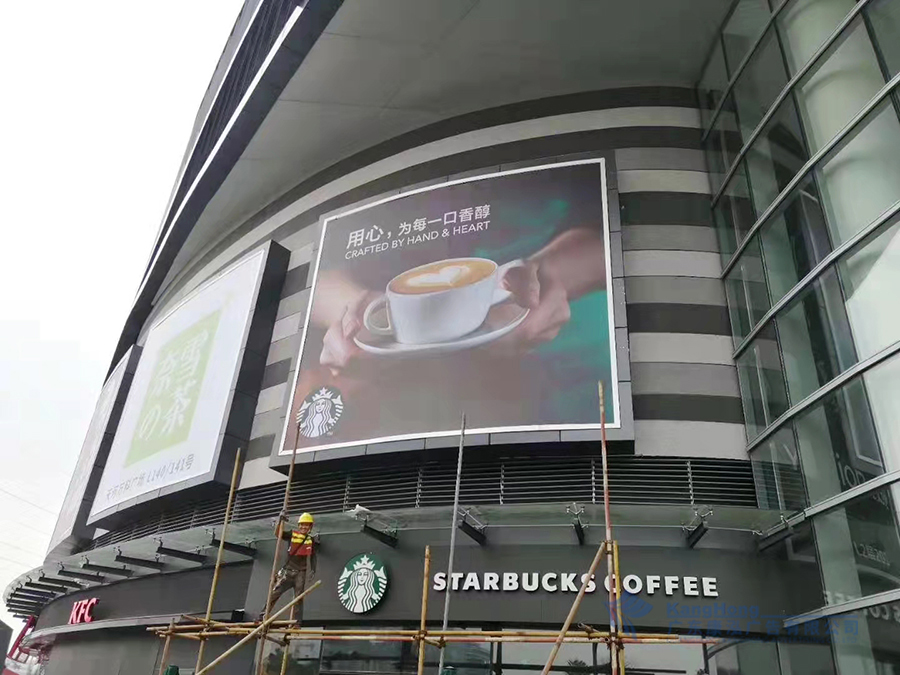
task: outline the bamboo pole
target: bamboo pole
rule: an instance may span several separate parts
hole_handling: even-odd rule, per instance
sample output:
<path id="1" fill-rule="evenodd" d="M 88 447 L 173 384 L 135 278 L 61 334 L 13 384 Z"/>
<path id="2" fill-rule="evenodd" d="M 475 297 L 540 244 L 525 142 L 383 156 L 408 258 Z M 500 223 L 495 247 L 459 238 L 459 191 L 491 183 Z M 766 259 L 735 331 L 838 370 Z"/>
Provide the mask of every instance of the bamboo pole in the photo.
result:
<path id="1" fill-rule="evenodd" d="M 425 642 L 427 611 L 430 570 L 430 563 L 431 557 L 430 550 L 430 546 L 426 546 L 425 552 L 422 593 L 421 613 L 420 620 L 420 640 L 418 644 L 418 650 L 417 675 L 423 675 L 425 656 Z"/>
<path id="2" fill-rule="evenodd" d="M 292 451 L 282 508 L 276 528 L 276 540 L 265 608 L 262 618 L 264 622 L 268 618 L 272 608 L 272 596 L 280 555 L 284 523 L 287 517 L 289 507 L 290 493 L 295 467 L 297 448 L 299 441 L 300 429 L 299 423 Z M 261 644 L 259 661 L 256 671 L 257 675 L 262 675 L 263 661 L 263 655 L 262 642 Z"/>
<path id="3" fill-rule="evenodd" d="M 171 619 L 169 626 L 169 632 L 166 637 L 160 664 L 159 675 L 164 675 L 168 660 L 172 635 L 172 630 L 175 624 L 175 620 Z"/>
<path id="4" fill-rule="evenodd" d="M 621 597 L 621 582 L 618 549 L 618 543 L 614 541 L 613 546 L 614 574 L 615 599 L 618 630 L 617 637 L 619 638 L 623 637 L 623 624 Z M 624 649 L 621 643 L 617 641 L 615 646 L 616 656 L 620 663 L 619 664 L 620 675 L 625 675 L 624 654 Z"/>
<path id="5" fill-rule="evenodd" d="M 205 621 L 209 623 L 213 607 L 224 550 L 228 526 L 231 516 L 240 466 L 241 450 L 239 446 L 236 452 L 231 483 L 222 530 L 219 538 L 220 542 L 218 549 L 213 577 L 211 585 L 205 617 Z M 195 667 L 195 671 L 200 671 L 205 648 L 205 639 L 200 643 Z"/>
<path id="6" fill-rule="evenodd" d="M 290 603 L 267 619 L 221 655 L 199 671 L 195 675 L 202 675 L 208 672 L 223 661 L 238 649 L 257 636 L 258 633 L 265 631 L 274 620 L 276 618 L 287 611 L 298 603 L 303 600 L 306 595 L 320 586 L 322 582 L 318 580 L 309 588 L 302 593 L 296 596 Z"/>
<path id="7" fill-rule="evenodd" d="M 280 675 L 285 675 L 288 665 L 291 647 L 290 646 L 290 641 L 286 640 L 283 650 L 282 657 L 282 661 L 280 669 Z M 293 621 L 295 617 L 294 611 L 296 607 L 292 607 L 289 616 L 291 621 Z"/>
<path id="8" fill-rule="evenodd" d="M 586 576 L 583 580 L 580 588 L 566 618 L 562 628 L 557 636 L 550 654 L 541 675 L 547 675 L 552 667 L 560 647 L 577 612 L 583 598 L 586 592 L 586 588 L 591 581 L 603 555 L 608 546 L 605 540 L 597 550 Z"/>

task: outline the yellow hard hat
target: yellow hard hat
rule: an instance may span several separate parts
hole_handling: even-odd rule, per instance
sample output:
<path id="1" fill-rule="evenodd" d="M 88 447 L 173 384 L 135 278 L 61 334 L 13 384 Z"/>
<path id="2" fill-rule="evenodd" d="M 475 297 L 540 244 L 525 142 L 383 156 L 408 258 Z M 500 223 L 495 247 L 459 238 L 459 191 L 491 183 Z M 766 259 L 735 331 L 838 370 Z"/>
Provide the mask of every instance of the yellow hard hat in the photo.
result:
<path id="1" fill-rule="evenodd" d="M 298 524 L 302 524 L 307 523 L 311 525 L 314 523 L 314 519 L 312 515 L 308 512 L 304 512 L 298 519 Z"/>

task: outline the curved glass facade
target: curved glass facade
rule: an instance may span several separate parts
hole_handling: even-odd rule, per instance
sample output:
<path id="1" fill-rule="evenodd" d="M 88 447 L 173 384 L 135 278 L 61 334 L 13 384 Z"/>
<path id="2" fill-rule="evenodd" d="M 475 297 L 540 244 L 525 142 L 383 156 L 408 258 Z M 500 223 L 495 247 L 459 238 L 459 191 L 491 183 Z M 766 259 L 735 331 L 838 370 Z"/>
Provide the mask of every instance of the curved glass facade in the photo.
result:
<path id="1" fill-rule="evenodd" d="M 781 514 L 782 524 L 769 524 L 791 540 L 802 536 L 814 554 L 823 592 L 822 606 L 788 624 L 798 628 L 824 622 L 838 633 L 853 621 L 857 639 L 850 648 L 826 632 L 837 673 L 897 672 L 898 666 L 872 645 L 886 634 L 880 618 L 896 627 L 900 611 L 890 603 L 900 600 L 900 518 L 897 507 L 900 472 L 900 172 L 900 0 L 737 0 L 712 50 L 698 86 L 703 115 L 704 146 L 711 175 L 712 208 L 723 258 L 723 272 L 750 453 L 761 507 Z"/>

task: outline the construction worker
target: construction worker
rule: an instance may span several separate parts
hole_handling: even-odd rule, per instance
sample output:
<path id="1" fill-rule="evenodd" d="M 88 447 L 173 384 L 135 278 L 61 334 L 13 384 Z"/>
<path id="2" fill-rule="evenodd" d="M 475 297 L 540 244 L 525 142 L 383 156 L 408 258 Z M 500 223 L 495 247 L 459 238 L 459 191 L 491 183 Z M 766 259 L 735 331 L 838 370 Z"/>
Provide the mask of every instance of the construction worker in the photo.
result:
<path id="1" fill-rule="evenodd" d="M 287 589 L 294 588 L 294 598 L 305 590 L 307 581 L 307 572 L 311 578 L 316 572 L 316 559 L 315 542 L 311 533 L 314 522 L 313 516 L 306 511 L 298 518 L 297 530 L 282 532 L 282 538 L 290 543 L 286 562 L 277 574 L 271 597 L 271 607 L 275 604 Z M 297 614 L 300 612 L 299 604 Z"/>

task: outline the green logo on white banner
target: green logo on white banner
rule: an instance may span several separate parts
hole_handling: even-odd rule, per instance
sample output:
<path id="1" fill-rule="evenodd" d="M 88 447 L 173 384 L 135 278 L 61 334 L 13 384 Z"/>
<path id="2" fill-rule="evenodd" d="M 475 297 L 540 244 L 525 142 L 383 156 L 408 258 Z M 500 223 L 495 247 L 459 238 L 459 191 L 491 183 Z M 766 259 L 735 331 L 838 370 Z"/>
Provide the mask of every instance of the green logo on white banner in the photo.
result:
<path id="1" fill-rule="evenodd" d="M 345 608 L 354 613 L 361 614 L 370 611 L 381 601 L 385 594 L 388 586 L 388 579 L 384 564 L 380 559 L 370 553 L 356 556 L 346 563 L 338 581 L 338 589 L 340 601 Z"/>
<path id="2" fill-rule="evenodd" d="M 189 435 L 218 325 L 220 312 L 216 311 L 201 319 L 171 339 L 160 349 L 125 464 L 130 465 L 186 440 Z"/>

